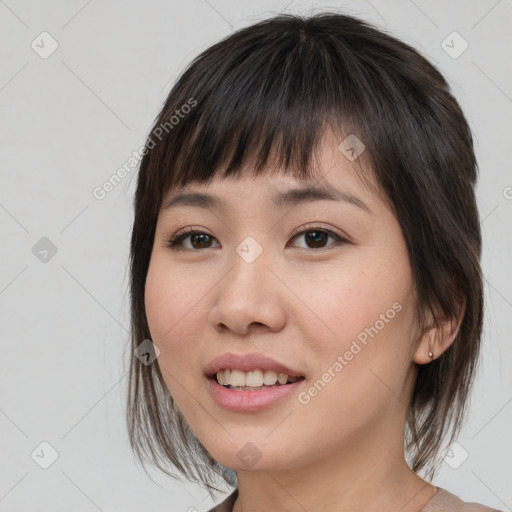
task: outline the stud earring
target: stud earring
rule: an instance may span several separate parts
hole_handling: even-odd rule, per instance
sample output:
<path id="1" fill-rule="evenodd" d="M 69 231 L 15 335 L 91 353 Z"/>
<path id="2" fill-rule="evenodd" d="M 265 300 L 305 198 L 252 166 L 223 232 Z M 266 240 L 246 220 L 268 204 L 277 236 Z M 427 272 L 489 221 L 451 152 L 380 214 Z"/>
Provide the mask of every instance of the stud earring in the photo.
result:
<path id="1" fill-rule="evenodd" d="M 428 355 L 432 360 L 434 356 L 434 355 L 432 351 L 430 351 L 429 350 Z"/>

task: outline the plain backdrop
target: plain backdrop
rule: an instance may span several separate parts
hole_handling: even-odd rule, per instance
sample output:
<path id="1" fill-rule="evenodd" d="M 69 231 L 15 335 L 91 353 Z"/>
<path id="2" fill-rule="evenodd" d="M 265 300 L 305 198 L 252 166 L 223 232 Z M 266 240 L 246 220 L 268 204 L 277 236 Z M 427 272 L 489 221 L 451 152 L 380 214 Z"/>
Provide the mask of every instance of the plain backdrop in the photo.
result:
<path id="1" fill-rule="evenodd" d="M 127 264 L 136 168 L 101 200 L 92 192 L 104 183 L 140 148 L 176 77 L 198 53 L 235 30 L 281 12 L 305 13 L 334 10 L 356 15 L 373 22 L 418 49 L 446 75 L 472 127 L 480 169 L 478 201 L 484 240 L 483 263 L 486 299 L 483 357 L 467 424 L 434 482 L 467 500 L 480 502 L 504 510 L 511 510 L 512 410 L 511 362 L 512 294 L 512 199 L 511 148 L 512 78 L 511 73 L 512 1 L 504 0 L 329 2 L 204 0 L 174 1 L 66 0 L 35 1 L 0 0 L 0 326 L 1 346 L 0 369 L 0 510 L 7 512 L 173 511 L 207 510 L 214 504 L 202 488 L 169 479 L 136 463 L 128 445 L 125 415 L 129 313 Z"/>

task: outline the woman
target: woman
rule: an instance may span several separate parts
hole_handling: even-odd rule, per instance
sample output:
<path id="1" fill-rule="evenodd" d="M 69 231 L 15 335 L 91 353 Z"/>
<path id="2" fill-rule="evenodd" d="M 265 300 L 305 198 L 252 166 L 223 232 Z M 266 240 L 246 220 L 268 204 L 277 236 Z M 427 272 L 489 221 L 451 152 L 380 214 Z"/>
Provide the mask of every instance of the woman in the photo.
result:
<path id="1" fill-rule="evenodd" d="M 493 510 L 481 505 L 469 504 L 418 476 L 420 469 L 430 481 L 441 459 L 442 440 L 454 441 L 462 424 L 478 358 L 482 326 L 483 298 L 480 264 L 481 238 L 474 191 L 477 169 L 470 130 L 442 75 L 411 47 L 351 16 L 324 13 L 305 18 L 285 14 L 240 30 L 200 54 L 182 74 L 169 95 L 146 144 L 138 178 L 131 251 L 132 339 L 134 354 L 131 367 L 128 418 L 132 446 L 141 458 L 146 457 L 168 474 L 164 464 L 170 463 L 184 476 L 214 492 L 216 476 L 237 487 L 214 511 L 362 511 Z"/>

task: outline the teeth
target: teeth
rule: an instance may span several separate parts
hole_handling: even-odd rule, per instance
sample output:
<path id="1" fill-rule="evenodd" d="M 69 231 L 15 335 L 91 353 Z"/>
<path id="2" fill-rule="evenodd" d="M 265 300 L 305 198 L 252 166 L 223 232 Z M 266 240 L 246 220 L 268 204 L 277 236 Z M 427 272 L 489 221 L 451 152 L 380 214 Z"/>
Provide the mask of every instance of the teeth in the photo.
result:
<path id="1" fill-rule="evenodd" d="M 264 382 L 263 373 L 261 370 L 252 370 L 254 371 L 250 371 L 245 374 L 245 384 L 241 384 L 243 385 L 253 387 L 258 387 L 262 386 Z M 242 373 L 244 372 L 239 372 Z"/>
<path id="2" fill-rule="evenodd" d="M 276 384 L 278 377 L 276 372 L 270 370 L 266 370 L 263 375 L 263 383 L 266 385 L 272 385 Z"/>
<path id="3" fill-rule="evenodd" d="M 227 380 L 231 381 L 228 383 L 233 386 L 245 386 L 246 384 L 246 376 L 244 372 L 237 370 L 232 370 L 231 372 L 230 379 Z"/>
<path id="4" fill-rule="evenodd" d="M 277 372 L 270 370 L 265 370 L 257 369 L 246 372 L 235 369 L 231 369 L 217 371 L 216 377 L 219 384 L 224 385 L 228 385 L 236 387 L 253 387 L 257 388 L 263 386 L 272 386 L 279 382 L 282 386 L 288 382 L 294 382 L 300 378 L 294 377 L 290 377 L 286 374 Z"/>

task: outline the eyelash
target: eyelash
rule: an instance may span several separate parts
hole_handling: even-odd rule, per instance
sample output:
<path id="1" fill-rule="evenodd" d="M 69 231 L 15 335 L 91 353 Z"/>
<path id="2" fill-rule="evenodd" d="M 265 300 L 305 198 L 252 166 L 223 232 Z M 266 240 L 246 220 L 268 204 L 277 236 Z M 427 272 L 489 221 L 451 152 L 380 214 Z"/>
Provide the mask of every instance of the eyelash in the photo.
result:
<path id="1" fill-rule="evenodd" d="M 202 249 L 180 249 L 180 244 L 187 238 L 195 234 L 203 234 L 213 238 L 213 236 L 206 232 L 192 228 L 185 228 L 185 230 L 180 231 L 177 233 L 167 241 L 166 246 L 176 251 L 181 250 L 195 251 L 196 252 Z M 296 233 L 291 237 L 293 239 L 310 232 L 320 232 L 328 235 L 335 239 L 335 243 L 315 250 L 321 251 L 337 243 L 345 244 L 349 241 L 331 230 L 318 226 L 306 226 L 303 230 Z M 210 249 L 213 247 L 208 247 L 204 249 Z"/>

